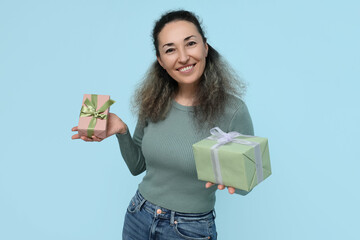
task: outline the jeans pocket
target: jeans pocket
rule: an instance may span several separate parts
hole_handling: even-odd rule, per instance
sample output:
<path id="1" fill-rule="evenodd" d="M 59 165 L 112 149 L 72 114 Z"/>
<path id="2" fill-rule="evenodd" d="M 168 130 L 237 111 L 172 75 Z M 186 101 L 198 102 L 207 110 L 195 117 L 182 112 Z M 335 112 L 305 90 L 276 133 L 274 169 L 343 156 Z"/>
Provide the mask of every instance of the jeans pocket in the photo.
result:
<path id="1" fill-rule="evenodd" d="M 211 239 L 211 228 L 213 224 L 213 220 L 196 220 L 192 221 L 175 221 L 174 228 L 175 232 L 181 237 L 184 239 L 193 240 L 200 240 Z"/>
<path id="2" fill-rule="evenodd" d="M 127 211 L 130 213 L 134 213 L 138 211 L 139 210 L 139 206 L 140 202 L 136 195 L 131 199 L 131 200 L 128 206 Z"/>

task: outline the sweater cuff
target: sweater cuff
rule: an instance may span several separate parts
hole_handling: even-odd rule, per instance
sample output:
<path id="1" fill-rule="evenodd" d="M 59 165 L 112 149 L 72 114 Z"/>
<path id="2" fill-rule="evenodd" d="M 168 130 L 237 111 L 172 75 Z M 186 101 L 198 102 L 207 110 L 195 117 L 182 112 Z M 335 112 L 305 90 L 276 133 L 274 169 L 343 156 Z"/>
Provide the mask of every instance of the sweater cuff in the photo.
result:
<path id="1" fill-rule="evenodd" d="M 129 132 L 128 130 L 124 133 L 117 133 L 115 134 L 117 138 L 122 138 L 130 133 Z"/>

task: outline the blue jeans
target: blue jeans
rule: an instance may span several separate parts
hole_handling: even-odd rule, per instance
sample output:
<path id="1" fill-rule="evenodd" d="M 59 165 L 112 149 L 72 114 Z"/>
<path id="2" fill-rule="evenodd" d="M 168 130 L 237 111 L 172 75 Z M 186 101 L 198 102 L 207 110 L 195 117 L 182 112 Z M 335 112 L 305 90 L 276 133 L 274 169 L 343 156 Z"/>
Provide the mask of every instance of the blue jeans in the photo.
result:
<path id="1" fill-rule="evenodd" d="M 125 218 L 122 236 L 124 240 L 173 240 L 177 239 L 200 240 L 217 239 L 217 235 L 215 223 L 215 213 L 212 211 L 205 213 L 181 213 L 157 206 L 144 199 L 138 190 L 129 204 Z"/>

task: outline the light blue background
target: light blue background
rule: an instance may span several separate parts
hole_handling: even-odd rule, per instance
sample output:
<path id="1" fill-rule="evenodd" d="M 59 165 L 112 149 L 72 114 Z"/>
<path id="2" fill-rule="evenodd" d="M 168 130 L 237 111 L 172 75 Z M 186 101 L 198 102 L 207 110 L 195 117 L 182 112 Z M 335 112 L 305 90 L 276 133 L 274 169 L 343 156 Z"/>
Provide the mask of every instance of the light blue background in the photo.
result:
<path id="1" fill-rule="evenodd" d="M 100 143 L 89 143 L 71 140 L 71 129 L 77 122 L 83 93 L 109 94 L 116 102 L 110 110 L 122 117 L 132 131 L 137 120 L 130 110 L 129 103 L 134 90 L 155 58 L 150 35 L 155 20 L 166 10 L 184 8 L 196 12 L 203 21 L 209 42 L 227 59 L 249 86 L 245 100 L 252 116 L 257 135 L 269 137 L 273 174 L 245 197 L 228 195 L 225 191 L 217 193 L 216 211 L 219 239 L 271 239 L 275 240 L 332 239 L 356 239 L 358 234 L 359 202 L 359 135 L 360 25 L 360 5 L 358 1 L 283 0 L 231 1 L 188 0 L 176 1 L 55 0 L 51 1 L 0 0 L 0 79 L 1 83 L 0 198 L 0 239 L 5 240 L 96 240 L 100 239 L 109 240 L 121 239 L 123 220 L 127 205 L 143 175 L 133 178 L 123 161 L 114 136 Z"/>

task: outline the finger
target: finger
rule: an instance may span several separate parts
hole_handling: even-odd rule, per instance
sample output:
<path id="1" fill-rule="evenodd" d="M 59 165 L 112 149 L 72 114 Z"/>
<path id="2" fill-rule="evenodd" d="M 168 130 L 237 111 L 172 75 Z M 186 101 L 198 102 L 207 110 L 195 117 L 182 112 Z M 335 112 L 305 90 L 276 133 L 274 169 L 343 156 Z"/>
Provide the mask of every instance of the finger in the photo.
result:
<path id="1" fill-rule="evenodd" d="M 94 140 L 85 136 L 81 136 L 81 139 L 88 142 L 92 142 Z"/>
<path id="2" fill-rule="evenodd" d="M 73 131 L 78 131 L 78 126 L 76 126 L 71 129 Z"/>
<path id="3" fill-rule="evenodd" d="M 218 187 L 219 190 L 221 190 L 225 189 L 225 186 L 221 184 L 219 184 Z"/>
<path id="4" fill-rule="evenodd" d="M 99 142 L 103 140 L 102 138 L 99 138 L 94 135 L 92 137 L 93 140 Z"/>
<path id="5" fill-rule="evenodd" d="M 76 134 L 72 136 L 72 139 L 80 139 L 80 135 L 78 134 Z"/>
<path id="6" fill-rule="evenodd" d="M 213 186 L 215 184 L 211 182 L 207 182 L 205 186 L 207 188 L 209 188 Z"/>
<path id="7" fill-rule="evenodd" d="M 93 142 L 93 140 L 86 139 L 82 139 L 87 142 Z"/>
<path id="8" fill-rule="evenodd" d="M 230 194 L 234 194 L 235 192 L 235 188 L 233 187 L 228 187 L 228 191 Z"/>

